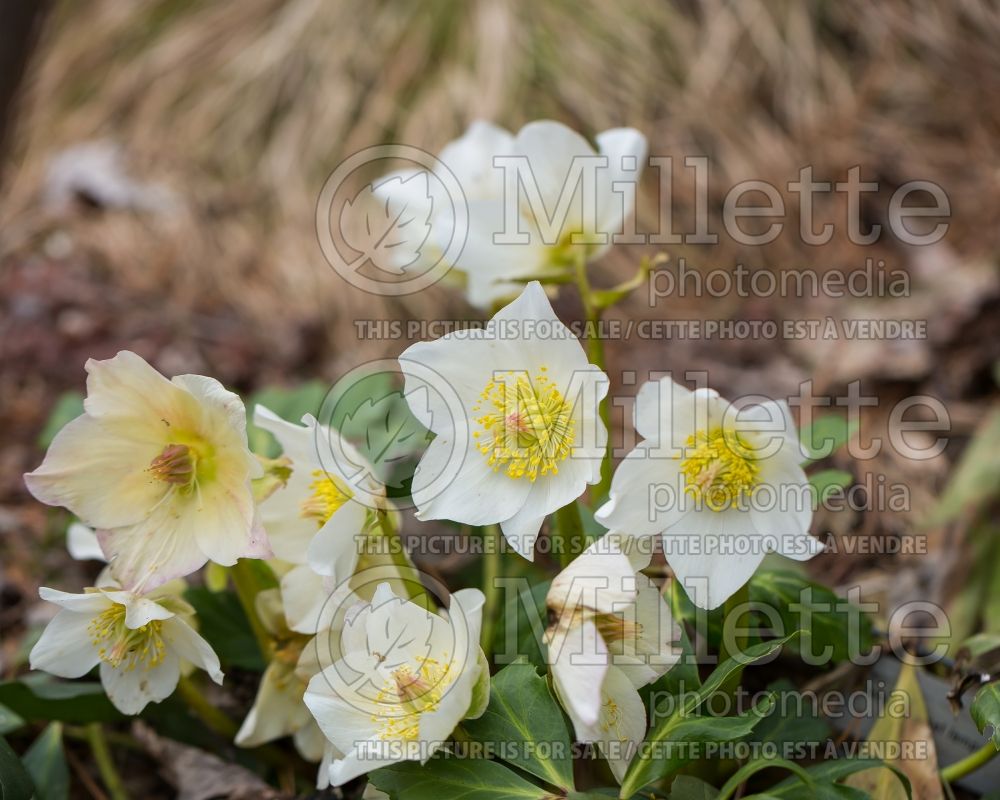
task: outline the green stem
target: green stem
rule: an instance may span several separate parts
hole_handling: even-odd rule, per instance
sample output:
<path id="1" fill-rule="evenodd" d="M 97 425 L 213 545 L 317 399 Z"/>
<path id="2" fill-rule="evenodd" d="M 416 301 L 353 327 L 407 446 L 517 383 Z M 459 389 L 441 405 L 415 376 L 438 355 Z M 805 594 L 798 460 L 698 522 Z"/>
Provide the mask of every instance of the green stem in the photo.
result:
<path id="1" fill-rule="evenodd" d="M 963 759 L 940 770 L 940 779 L 946 783 L 952 783 L 982 767 L 1000 753 L 991 739 L 980 749 Z"/>
<path id="2" fill-rule="evenodd" d="M 731 596 L 726 601 L 723 607 L 723 635 L 720 643 L 719 662 L 723 662 L 732 656 L 740 654 L 747 648 L 749 641 L 747 637 L 735 635 L 732 643 L 727 643 L 727 625 L 738 625 L 741 614 L 736 614 L 741 608 L 746 611 L 746 606 L 749 602 L 749 584 L 745 584 Z M 731 694 L 735 692 L 739 684 L 743 671 L 741 667 L 730 674 L 726 680 L 720 687 L 719 691 Z"/>
<path id="3" fill-rule="evenodd" d="M 93 723 L 86 726 L 86 736 L 103 783 L 111 800 L 128 800 L 128 795 L 121 778 L 115 766 L 102 728 L 99 723 Z"/>
<path id="4" fill-rule="evenodd" d="M 482 529 L 484 544 L 482 582 L 485 599 L 481 636 L 481 646 L 488 655 L 492 650 L 492 644 L 495 621 L 499 613 L 499 596 L 496 581 L 500 574 L 501 563 L 500 548 L 500 532 L 497 525 L 490 525 Z"/>
<path id="5" fill-rule="evenodd" d="M 273 641 L 271 636 L 260 619 L 256 609 L 257 584 L 254 577 L 250 570 L 249 562 L 245 559 L 241 559 L 229 570 L 238 598 L 247 617 L 254 635 L 265 661 L 269 661 L 273 648 Z"/>
<path id="6" fill-rule="evenodd" d="M 412 600 L 421 594 L 422 586 L 418 573 L 406 550 L 401 537 L 393 522 L 391 513 L 384 510 L 376 511 L 377 519 L 377 526 L 381 533 L 388 541 L 388 546 L 386 550 L 389 554 L 393 565 L 398 569 L 401 584 L 408 598 Z M 411 585 L 418 587 L 414 590 Z"/>
<path id="7" fill-rule="evenodd" d="M 582 248 L 575 261 L 575 278 L 588 325 L 587 347 L 589 360 L 606 373 L 605 359 L 603 341 L 600 334 L 601 309 L 594 303 L 587 271 L 586 252 Z M 596 500 L 601 500 L 609 495 L 612 473 L 613 440 L 610 431 L 609 401 L 606 396 L 599 405 L 599 417 L 608 433 L 607 452 L 601 465 L 600 478 L 591 495 Z"/>
<path id="8" fill-rule="evenodd" d="M 559 547 L 552 550 L 559 556 L 561 565 L 565 567 L 586 548 L 586 543 L 580 511 L 576 501 L 573 501 L 556 511 L 554 532 Z"/>
<path id="9" fill-rule="evenodd" d="M 232 739 L 238 731 L 238 727 L 234 721 L 216 707 L 205 697 L 192 679 L 187 676 L 181 676 L 178 685 L 178 691 L 190 710 L 212 730 L 225 738 Z"/>

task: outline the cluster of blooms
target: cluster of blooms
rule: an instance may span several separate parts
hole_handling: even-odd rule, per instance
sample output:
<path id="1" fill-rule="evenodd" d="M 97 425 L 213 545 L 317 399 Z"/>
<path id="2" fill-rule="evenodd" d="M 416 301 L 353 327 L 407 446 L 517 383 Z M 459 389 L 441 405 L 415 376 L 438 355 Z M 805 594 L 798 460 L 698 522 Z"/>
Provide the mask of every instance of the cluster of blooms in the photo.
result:
<path id="1" fill-rule="evenodd" d="M 97 586 L 75 595 L 42 588 L 42 597 L 62 606 L 31 653 L 31 666 L 73 679 L 98 666 L 107 693 L 119 710 L 132 715 L 172 694 L 182 674 L 198 666 L 221 684 L 220 661 L 200 635 L 181 580 L 209 562 L 231 568 L 240 559 L 265 559 L 280 585 L 257 593 L 254 612 L 273 644 L 256 699 L 235 740 L 246 747 L 290 735 L 304 757 L 321 763 L 320 785 L 339 784 L 395 760 L 427 759 L 463 719 L 479 716 L 489 703 L 489 665 L 479 645 L 484 596 L 478 589 L 460 590 L 436 613 L 413 601 L 389 570 L 384 581 L 361 580 L 358 539 L 398 525 L 398 515 L 360 453 L 309 415 L 296 425 L 258 405 L 253 419 L 282 445 L 280 459 L 261 459 L 248 450 L 245 409 L 240 399 L 209 377 L 180 376 L 167 380 L 133 352 L 123 352 L 108 361 L 89 361 L 85 413 L 58 433 L 41 466 L 24 479 L 41 502 L 66 507 L 86 525 L 71 528 L 71 551 L 108 561 Z M 690 391 L 667 380 L 645 384 L 638 393 L 634 424 L 643 441 L 620 464 L 595 518 L 610 531 L 573 560 L 552 583 L 547 599 L 552 622 L 546 637 L 552 684 L 581 741 L 596 743 L 620 781 L 629 763 L 620 744 L 641 742 L 647 725 L 638 690 L 670 669 L 679 632 L 658 587 L 640 573 L 650 561 L 649 539 L 662 535 L 668 562 L 678 578 L 704 577 L 709 592 L 695 602 L 715 608 L 747 582 L 765 554 L 723 555 L 710 549 L 670 547 L 680 538 L 777 536 L 787 554 L 806 559 L 821 549 L 808 533 L 812 511 L 758 510 L 741 502 L 769 485 L 806 486 L 798 440 L 787 405 L 772 402 L 738 410 L 709 390 Z M 599 411 L 609 380 L 556 316 L 541 285 L 533 280 L 483 328 L 412 345 L 398 358 L 413 414 L 435 435 L 413 475 L 412 493 L 419 520 L 444 519 L 475 526 L 498 524 L 514 550 L 529 560 L 547 516 L 577 501 L 600 477 L 609 435 Z M 442 155 L 483 203 L 497 200 L 481 154 L 508 151 L 527 153 L 541 174 L 557 173 L 587 142 L 555 123 L 535 123 L 515 136 L 479 123 Z M 567 255 L 552 251 L 515 273 L 505 268 L 485 276 L 467 267 L 470 288 L 491 301 Z M 646 141 L 633 131 L 611 131 L 598 138 L 602 153 L 644 154 Z M 664 483 L 674 483 L 688 502 L 650 504 L 651 495 Z M 602 225 L 621 223 L 601 202 Z"/>

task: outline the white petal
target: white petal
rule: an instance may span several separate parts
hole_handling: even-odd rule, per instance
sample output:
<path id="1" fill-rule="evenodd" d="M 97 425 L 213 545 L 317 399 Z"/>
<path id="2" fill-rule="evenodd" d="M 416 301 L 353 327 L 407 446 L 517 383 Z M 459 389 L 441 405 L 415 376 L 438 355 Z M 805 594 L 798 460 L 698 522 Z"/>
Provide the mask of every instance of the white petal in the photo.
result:
<path id="1" fill-rule="evenodd" d="M 684 501 L 680 459 L 661 456 L 655 448 L 641 445 L 631 451 L 619 465 L 612 478 L 609 501 L 597 510 L 594 517 L 604 526 L 636 536 L 651 536 L 679 523 L 690 509 Z"/>
<path id="2" fill-rule="evenodd" d="M 182 620 L 176 617 L 164 622 L 162 632 L 170 647 L 177 655 L 186 661 L 206 671 L 214 682 L 221 685 L 224 677 L 220 667 L 219 659 L 209 643 Z"/>
<path id="3" fill-rule="evenodd" d="M 144 518 L 166 492 L 166 485 L 150 476 L 146 469 L 167 444 L 161 440 L 134 437 L 131 422 L 122 425 L 114 420 L 101 421 L 84 414 L 64 426 L 55 437 L 41 465 L 34 471 L 24 476 L 26 486 L 35 498 L 46 504 L 66 507 L 92 527 L 115 527 L 132 524 Z M 140 436 L 147 437 L 147 431 L 141 431 Z"/>
<path id="4" fill-rule="evenodd" d="M 67 529 L 67 549 L 72 557 L 77 560 L 96 560 L 103 561 L 107 560 L 100 546 L 96 532 L 91 528 L 79 522 L 72 522 Z"/>
<path id="5" fill-rule="evenodd" d="M 93 615 L 86 613 L 77 613 L 64 608 L 50 621 L 31 651 L 29 658 L 31 669 L 42 670 L 63 678 L 78 678 L 88 673 L 99 661 L 97 648 L 93 645 L 88 628 Z"/>
<path id="6" fill-rule="evenodd" d="M 618 128 L 605 131 L 596 136 L 599 152 L 609 158 L 608 168 L 598 171 L 598 190 L 597 198 L 599 231 L 610 234 L 621 231 L 623 220 L 633 213 L 635 194 L 628 191 L 616 191 L 615 184 L 626 183 L 637 184 L 645 165 L 648 149 L 646 137 L 637 130 L 630 128 Z"/>
<path id="7" fill-rule="evenodd" d="M 554 628 L 548 644 L 548 660 L 550 664 L 554 685 L 562 703 L 571 716 L 589 725 L 596 723 L 599 717 L 601 705 L 600 688 L 609 667 L 609 657 L 606 646 L 592 621 L 587 619 L 580 624 L 567 628 L 561 625 Z"/>
<path id="8" fill-rule="evenodd" d="M 115 707 L 124 714 L 131 715 L 139 714 L 149 702 L 159 702 L 170 696 L 176 687 L 180 676 L 179 662 L 176 656 L 168 651 L 157 666 L 150 669 L 138 668 L 132 669 L 111 667 L 108 663 L 101 663 L 100 670 L 101 680 L 107 695 Z"/>
<path id="9" fill-rule="evenodd" d="M 54 603 L 65 609 L 78 613 L 95 615 L 108 608 L 113 603 L 102 592 L 69 593 L 47 587 L 41 587 L 38 592 L 41 599 Z"/>
<path id="10" fill-rule="evenodd" d="M 235 737 L 235 743 L 242 747 L 254 747 L 294 733 L 311 722 L 310 713 L 302 701 L 305 686 L 293 676 L 287 666 L 272 662 L 262 676 L 255 700 Z"/>
<path id="11" fill-rule="evenodd" d="M 364 538 L 364 530 L 369 510 L 355 501 L 348 501 L 336 511 L 317 533 L 307 549 L 307 560 L 311 568 L 320 575 L 333 576 L 337 582 L 346 580 L 353 574 Z"/>
<path id="12" fill-rule="evenodd" d="M 744 547 L 747 540 L 761 540 L 761 536 L 754 527 L 749 514 L 735 510 L 719 512 L 706 511 L 689 515 L 685 519 L 683 528 L 666 532 L 663 537 L 664 556 L 695 605 L 710 610 L 720 606 L 750 579 L 766 555 L 760 547 Z"/>

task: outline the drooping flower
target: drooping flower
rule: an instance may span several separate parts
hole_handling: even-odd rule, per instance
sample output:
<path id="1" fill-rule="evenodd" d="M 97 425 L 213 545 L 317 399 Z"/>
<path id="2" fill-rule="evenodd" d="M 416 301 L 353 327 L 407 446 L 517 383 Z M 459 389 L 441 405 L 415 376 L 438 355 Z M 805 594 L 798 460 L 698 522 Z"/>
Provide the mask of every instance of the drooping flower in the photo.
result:
<path id="1" fill-rule="evenodd" d="M 639 536 L 654 536 L 663 532 L 663 549 L 668 562 L 697 605 L 710 609 L 718 607 L 749 580 L 768 551 L 805 561 L 823 550 L 822 544 L 808 534 L 813 510 L 808 480 L 800 465 L 804 457 L 787 403 L 770 401 L 740 409 L 709 389 L 690 390 L 666 378 L 641 386 L 635 404 L 635 428 L 644 441 L 625 457 L 613 476 L 609 500 L 595 515 L 604 526 Z"/>
<path id="2" fill-rule="evenodd" d="M 255 699 L 235 738 L 235 743 L 242 747 L 255 747 L 286 736 L 292 736 L 297 750 L 307 761 L 320 762 L 323 756 L 325 740 L 303 700 L 305 691 L 311 677 L 319 672 L 320 664 L 310 637 L 290 630 L 284 615 L 279 590 L 266 590 L 256 595 L 255 604 L 259 619 L 274 641 L 275 646 L 267 667 L 262 675 Z"/>
<path id="3" fill-rule="evenodd" d="M 489 669 L 478 643 L 484 598 L 480 590 L 468 589 L 452 594 L 448 611 L 440 616 L 397 596 L 385 583 L 378 586 L 370 603 L 355 606 L 345 622 L 341 642 L 342 656 L 311 680 L 304 699 L 333 748 L 334 759 L 329 768 L 329 783 L 338 786 L 366 772 L 404 760 L 426 761 L 447 739 L 461 720 L 481 716 L 488 702 Z"/>
<path id="4" fill-rule="evenodd" d="M 554 621 L 545 635 L 555 691 L 572 721 L 578 741 L 594 743 L 608 761 L 616 778 L 621 782 L 636 749 L 646 734 L 646 711 L 637 689 L 650 683 L 669 670 L 680 656 L 673 648 L 681 633 L 658 589 L 648 578 L 637 572 L 649 564 L 650 557 L 625 536 L 611 532 L 591 545 L 553 580 L 546 601 Z"/>
<path id="5" fill-rule="evenodd" d="M 184 662 L 204 669 L 217 684 L 224 680 L 218 659 L 210 645 L 189 625 L 195 611 L 177 595 L 184 583 L 176 580 L 145 596 L 113 588 L 90 589 L 79 595 L 42 587 L 40 597 L 61 607 L 29 654 L 31 669 L 40 669 L 64 678 L 80 678 L 99 664 L 103 688 L 112 702 L 123 714 L 138 715 L 149 702 L 160 702 L 175 691 Z"/>
<path id="6" fill-rule="evenodd" d="M 331 593 L 350 578 L 356 567 L 363 540 L 376 512 L 392 512 L 384 486 L 379 482 L 367 461 L 350 443 L 310 415 L 304 416 L 302 426 L 288 422 L 259 404 L 254 413 L 255 424 L 275 435 L 289 463 L 290 474 L 284 486 L 273 492 L 260 506 L 260 515 L 276 557 L 290 565 L 280 579 L 284 611 L 292 630 L 302 633 L 315 633 L 323 627 L 323 610 Z"/>
<path id="7" fill-rule="evenodd" d="M 579 342 L 557 318 L 539 282 L 531 282 L 514 302 L 499 311 L 484 329 L 451 333 L 435 341 L 413 344 L 398 359 L 406 380 L 406 396 L 417 419 L 437 435 L 419 462 L 411 487 L 419 519 L 447 519 L 471 525 L 499 524 L 508 541 L 524 557 L 532 560 L 535 540 L 545 516 L 578 498 L 588 484 L 597 483 L 608 432 L 598 416 L 599 403 L 608 390 L 607 375 L 589 362 Z"/>
<path id="8" fill-rule="evenodd" d="M 596 149 L 583 137 L 559 122 L 543 120 L 527 124 L 515 135 L 486 121 L 474 121 L 462 137 L 446 145 L 438 156 L 461 186 L 468 209 L 468 230 L 457 230 L 454 209 L 441 181 L 433 179 L 417 180 L 420 170 L 400 171 L 384 178 L 375 191 L 383 197 L 394 196 L 400 202 L 420 211 L 420 218 L 429 218 L 431 231 L 421 253 L 423 263 L 443 258 L 453 237 L 464 234 L 466 244 L 452 266 L 465 276 L 468 300 L 478 308 L 490 308 L 493 303 L 516 295 L 527 278 L 562 273 L 579 254 L 589 261 L 605 252 L 633 209 L 635 190 L 647 151 L 646 137 L 631 128 L 610 129 L 596 136 Z M 524 194 L 514 199 L 512 193 L 523 190 Z M 520 188 L 512 183 L 514 177 L 521 183 Z M 510 242 L 499 234 L 511 234 Z"/>
<path id="9" fill-rule="evenodd" d="M 167 380 L 136 354 L 124 350 L 109 361 L 89 360 L 85 413 L 65 426 L 55 437 L 41 466 L 24 477 L 27 487 L 40 502 L 69 508 L 87 525 L 96 529 L 102 550 L 112 564 L 112 572 L 125 588 L 148 591 L 168 580 L 191 573 L 209 561 L 231 566 L 239 557 L 261 557 L 269 554 L 266 538 L 256 521 L 250 481 L 260 467 L 247 447 L 245 411 L 241 400 L 212 378 L 186 374 Z"/>

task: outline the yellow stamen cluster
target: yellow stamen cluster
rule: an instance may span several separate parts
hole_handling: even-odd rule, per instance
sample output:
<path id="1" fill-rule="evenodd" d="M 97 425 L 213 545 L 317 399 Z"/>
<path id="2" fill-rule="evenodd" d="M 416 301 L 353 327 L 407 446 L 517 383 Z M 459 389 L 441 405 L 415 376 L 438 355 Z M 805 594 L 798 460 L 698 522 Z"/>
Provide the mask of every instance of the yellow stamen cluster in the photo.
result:
<path id="1" fill-rule="evenodd" d="M 688 438 L 686 456 L 681 463 L 681 470 L 686 478 L 686 491 L 712 511 L 723 511 L 750 497 L 757 485 L 759 469 L 753 450 L 739 434 L 733 431 L 726 431 L 720 427 L 710 431 L 702 429 Z"/>
<path id="2" fill-rule="evenodd" d="M 558 473 L 558 464 L 569 455 L 573 447 L 575 428 L 571 406 L 547 376 L 544 366 L 534 378 L 509 372 L 503 380 L 492 380 L 486 386 L 474 411 L 487 410 L 475 420 L 483 430 L 474 432 L 478 448 L 489 460 L 495 471 L 504 468 L 508 476 L 514 478 L 526 477 L 533 482 L 541 475 Z"/>
<path id="3" fill-rule="evenodd" d="M 432 658 L 423 658 L 415 673 L 408 664 L 395 669 L 391 674 L 391 678 L 374 698 L 380 709 L 371 716 L 371 721 L 380 724 L 378 735 L 382 740 L 416 741 L 419 737 L 419 724 L 421 715 L 436 711 L 445 692 L 452 682 L 450 662 L 444 665 Z"/>
<path id="4" fill-rule="evenodd" d="M 126 607 L 119 604 L 113 604 L 90 621 L 88 628 L 92 643 L 97 648 L 100 659 L 116 669 L 130 671 L 140 668 L 147 670 L 154 668 L 163 661 L 166 650 L 161 631 L 162 621 L 154 620 L 139 628 L 131 629 L 125 625 Z"/>
<path id="5" fill-rule="evenodd" d="M 311 495 L 302 503 L 301 511 L 302 517 L 315 519 L 320 527 L 324 525 L 353 495 L 350 489 L 337 480 L 321 470 L 316 470 L 312 473 L 315 480 L 310 485 Z"/>
<path id="6" fill-rule="evenodd" d="M 609 697 L 605 695 L 599 722 L 602 732 L 607 733 L 613 733 L 620 742 L 626 742 L 627 738 L 621 729 L 622 717 L 621 709 L 615 701 Z"/>

